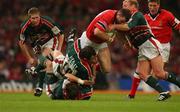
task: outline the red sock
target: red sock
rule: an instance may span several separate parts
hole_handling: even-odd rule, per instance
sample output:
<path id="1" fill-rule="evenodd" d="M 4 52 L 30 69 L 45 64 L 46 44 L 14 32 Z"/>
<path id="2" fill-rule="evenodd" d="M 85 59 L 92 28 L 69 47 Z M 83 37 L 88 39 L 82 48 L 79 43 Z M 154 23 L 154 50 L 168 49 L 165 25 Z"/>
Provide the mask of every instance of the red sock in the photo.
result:
<path id="1" fill-rule="evenodd" d="M 137 89 L 141 80 L 140 79 L 140 78 L 133 77 L 133 79 L 130 93 L 129 95 L 131 96 L 135 96 Z"/>

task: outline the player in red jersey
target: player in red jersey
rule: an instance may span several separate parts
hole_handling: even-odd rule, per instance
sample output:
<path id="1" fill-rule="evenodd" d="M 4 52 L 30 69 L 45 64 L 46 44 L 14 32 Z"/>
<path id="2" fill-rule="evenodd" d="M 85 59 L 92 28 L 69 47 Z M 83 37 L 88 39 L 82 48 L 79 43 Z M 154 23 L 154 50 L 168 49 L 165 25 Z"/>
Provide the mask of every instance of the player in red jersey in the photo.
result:
<path id="1" fill-rule="evenodd" d="M 147 21 L 150 26 L 152 31 L 155 36 L 155 37 L 162 45 L 162 54 L 163 60 L 166 64 L 168 62 L 170 53 L 170 42 L 172 39 L 172 29 L 179 30 L 180 33 L 180 22 L 177 18 L 176 19 L 172 13 L 164 9 L 160 9 L 160 0 L 150 0 L 148 1 L 149 13 L 144 15 Z M 135 73 L 133 79 L 133 81 L 130 94 L 129 93 L 129 98 L 134 98 L 135 96 L 136 91 L 138 86 L 140 82 L 140 80 L 139 76 Z"/>
<path id="2" fill-rule="evenodd" d="M 111 31 L 108 29 L 108 25 L 113 24 L 115 24 L 128 21 L 131 15 L 129 10 L 125 9 L 120 9 L 122 10 L 106 10 L 97 15 L 92 21 L 88 27 L 85 32 L 84 31 L 81 37 L 80 36 L 81 47 L 83 48 L 87 46 L 92 46 L 98 53 L 98 58 L 101 68 L 104 73 L 109 73 L 111 69 L 111 61 L 110 54 L 107 43 L 111 43 L 113 40 L 114 36 L 107 35 L 109 34 L 107 33 Z M 122 15 L 124 16 L 121 16 Z M 121 20 L 123 21 L 120 21 Z"/>

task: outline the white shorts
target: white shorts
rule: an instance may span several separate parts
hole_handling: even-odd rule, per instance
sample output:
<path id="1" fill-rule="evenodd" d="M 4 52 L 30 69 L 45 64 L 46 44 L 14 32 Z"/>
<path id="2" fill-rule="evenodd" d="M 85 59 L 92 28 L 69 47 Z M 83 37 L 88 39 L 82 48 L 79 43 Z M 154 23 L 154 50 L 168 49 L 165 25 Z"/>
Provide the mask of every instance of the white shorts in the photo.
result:
<path id="1" fill-rule="evenodd" d="M 166 64 L 169 60 L 170 52 L 170 43 L 161 43 L 162 47 L 162 54 L 163 60 Z"/>
<path id="2" fill-rule="evenodd" d="M 86 32 L 83 32 L 80 38 L 81 49 L 82 48 L 83 48 L 87 46 L 90 46 L 94 48 L 97 53 L 100 49 L 102 49 L 108 47 L 107 43 L 105 42 L 100 44 L 93 42 L 87 38 Z"/>
<path id="3" fill-rule="evenodd" d="M 139 45 L 138 58 L 139 61 L 146 60 L 150 60 L 158 56 L 159 55 L 163 56 L 162 55 L 162 51 L 163 53 L 162 48 L 162 47 L 161 43 L 157 40 L 153 38 L 151 38 L 149 39 L 140 46 Z"/>

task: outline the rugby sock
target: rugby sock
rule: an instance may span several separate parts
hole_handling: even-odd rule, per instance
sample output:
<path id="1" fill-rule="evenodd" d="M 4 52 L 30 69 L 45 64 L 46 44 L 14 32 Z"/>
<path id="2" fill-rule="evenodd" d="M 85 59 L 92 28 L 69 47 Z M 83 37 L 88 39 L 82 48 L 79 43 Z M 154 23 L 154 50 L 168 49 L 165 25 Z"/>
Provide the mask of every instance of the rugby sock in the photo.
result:
<path id="1" fill-rule="evenodd" d="M 167 81 L 172 83 L 176 85 L 180 88 L 180 82 L 177 78 L 173 73 L 167 73 L 167 80 L 166 78 Z"/>
<path id="2" fill-rule="evenodd" d="M 38 82 L 37 87 L 42 88 L 43 88 L 43 85 L 46 72 L 38 72 Z"/>
<path id="3" fill-rule="evenodd" d="M 134 74 L 132 81 L 131 90 L 129 95 L 131 96 L 135 96 L 137 89 L 141 80 L 138 75 L 139 74 L 135 73 Z"/>
<path id="4" fill-rule="evenodd" d="M 159 84 L 157 78 L 156 80 L 153 76 L 149 76 L 146 82 L 146 83 L 160 93 L 163 92 L 165 92 Z"/>

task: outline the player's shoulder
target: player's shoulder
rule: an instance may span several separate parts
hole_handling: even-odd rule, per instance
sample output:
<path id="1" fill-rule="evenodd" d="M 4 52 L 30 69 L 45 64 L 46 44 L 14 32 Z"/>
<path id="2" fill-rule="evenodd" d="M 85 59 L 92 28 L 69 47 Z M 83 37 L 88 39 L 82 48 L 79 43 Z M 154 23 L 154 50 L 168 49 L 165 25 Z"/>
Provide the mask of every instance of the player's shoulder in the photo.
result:
<path id="1" fill-rule="evenodd" d="M 114 14 L 118 11 L 116 10 L 108 9 L 102 12 L 105 14 Z"/>
<path id="2" fill-rule="evenodd" d="M 159 13 L 169 16 L 173 15 L 171 12 L 165 9 L 161 9 L 160 11 L 162 12 Z"/>
<path id="3" fill-rule="evenodd" d="M 143 16 L 143 13 L 139 11 L 134 14 L 138 15 Z"/>
<path id="4" fill-rule="evenodd" d="M 51 17 L 47 16 L 41 16 L 42 19 L 52 23 L 54 23 L 54 21 Z"/>
<path id="5" fill-rule="evenodd" d="M 22 28 L 29 22 L 29 18 L 28 18 L 22 22 L 20 26 L 20 28 Z"/>
<path id="6" fill-rule="evenodd" d="M 132 18 L 144 18 L 144 16 L 142 12 L 138 11 L 139 12 L 135 12 L 132 16 Z"/>

